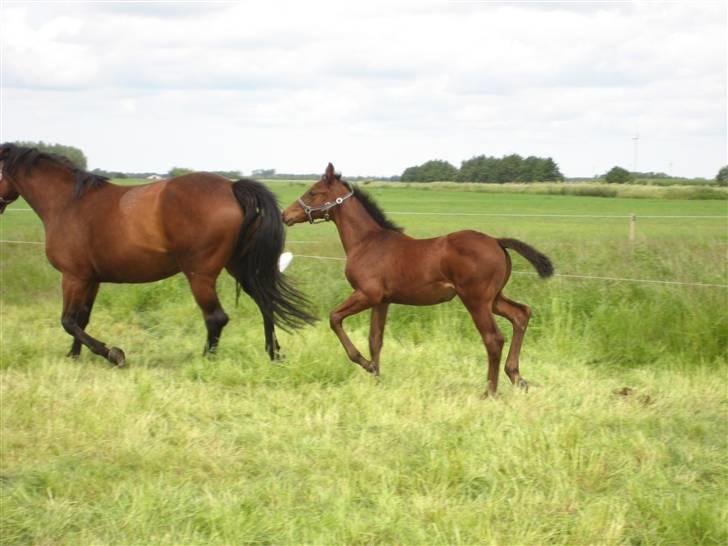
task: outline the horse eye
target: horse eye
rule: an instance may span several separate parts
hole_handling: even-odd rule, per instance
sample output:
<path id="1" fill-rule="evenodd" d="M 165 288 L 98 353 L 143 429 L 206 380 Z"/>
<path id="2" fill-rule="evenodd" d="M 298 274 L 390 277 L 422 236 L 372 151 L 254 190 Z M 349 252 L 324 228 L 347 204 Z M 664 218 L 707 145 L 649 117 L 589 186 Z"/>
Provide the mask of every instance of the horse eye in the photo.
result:
<path id="1" fill-rule="evenodd" d="M 314 192 L 312 191 L 308 191 L 307 194 L 309 197 L 313 197 L 314 196 Z"/>

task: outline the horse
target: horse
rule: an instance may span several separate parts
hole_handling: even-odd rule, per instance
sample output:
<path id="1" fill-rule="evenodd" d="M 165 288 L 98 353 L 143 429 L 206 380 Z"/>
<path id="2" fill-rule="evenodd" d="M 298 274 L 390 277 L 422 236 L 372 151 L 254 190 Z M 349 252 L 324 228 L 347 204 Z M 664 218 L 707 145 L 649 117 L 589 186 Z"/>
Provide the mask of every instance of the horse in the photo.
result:
<path id="1" fill-rule="evenodd" d="M 497 238 L 472 230 L 459 231 L 431 239 L 416 239 L 404 234 L 403 229 L 392 222 L 367 193 L 343 180 L 330 162 L 322 178 L 283 211 L 283 222 L 289 226 L 307 221 L 311 224 L 330 220 L 334 222 L 346 255 L 345 275 L 353 289 L 352 293 L 330 312 L 330 326 L 342 344 L 350 360 L 371 373 L 379 375 L 381 349 L 389 304 L 432 305 L 452 300 L 457 295 L 468 310 L 481 336 L 488 355 L 488 369 L 486 397 L 496 395 L 504 338 L 495 321 L 493 313 L 507 318 L 512 324 L 513 334 L 504 369 L 512 383 L 527 391 L 529 383 L 520 375 L 519 362 L 520 351 L 531 314 L 529 306 L 510 299 L 502 293 L 511 273 L 511 260 L 507 248 L 527 258 L 542 278 L 552 276 L 554 269 L 549 258 L 526 243 L 515 239 Z M 370 359 L 366 359 L 352 343 L 342 325 L 343 319 L 371 308 L 369 341 Z"/>
<path id="2" fill-rule="evenodd" d="M 230 321 L 218 298 L 215 282 L 224 267 L 234 278 L 238 292 L 242 288 L 256 303 L 263 317 L 265 348 L 271 360 L 278 358 L 280 349 L 275 332 L 276 325 L 285 330 L 296 329 L 317 320 L 309 310 L 310 303 L 278 269 L 278 260 L 285 242 L 285 234 L 276 197 L 262 184 L 249 178 L 232 182 L 224 177 L 208 173 L 194 173 L 142 185 L 124 186 L 111 183 L 107 178 L 82 170 L 65 157 L 13 144 L 0 144 L 0 213 L 19 197 L 23 197 L 41 219 L 45 230 L 45 249 L 48 260 L 62 275 L 63 306 L 61 324 L 73 340 L 68 356 L 78 358 L 83 345 L 119 367 L 125 366 L 126 356 L 120 348 L 107 345 L 86 332 L 100 283 L 144 283 L 160 280 L 182 272 L 202 313 L 207 332 L 203 354 L 216 352 L 223 327 Z"/>

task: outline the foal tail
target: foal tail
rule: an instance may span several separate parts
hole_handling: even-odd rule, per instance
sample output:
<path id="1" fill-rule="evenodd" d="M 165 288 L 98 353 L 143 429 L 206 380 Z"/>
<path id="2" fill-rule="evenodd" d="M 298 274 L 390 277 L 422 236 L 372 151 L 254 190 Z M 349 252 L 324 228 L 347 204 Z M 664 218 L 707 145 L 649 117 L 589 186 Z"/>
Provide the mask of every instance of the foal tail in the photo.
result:
<path id="1" fill-rule="evenodd" d="M 505 249 L 509 248 L 517 252 L 529 261 L 536 270 L 540 277 L 545 278 L 552 276 L 554 271 L 553 264 L 549 258 L 531 246 L 517 239 L 502 238 L 497 240 L 501 247 Z"/>
<path id="2" fill-rule="evenodd" d="M 228 267 L 240 286 L 258 305 L 264 318 L 267 341 L 272 334 L 274 325 L 288 331 L 316 322 L 317 318 L 310 312 L 311 305 L 308 299 L 288 281 L 285 275 L 280 272 L 278 262 L 284 248 L 285 236 L 280 210 L 275 196 L 262 184 L 254 180 L 242 179 L 233 183 L 232 190 L 243 211 L 243 220 L 234 252 Z"/>

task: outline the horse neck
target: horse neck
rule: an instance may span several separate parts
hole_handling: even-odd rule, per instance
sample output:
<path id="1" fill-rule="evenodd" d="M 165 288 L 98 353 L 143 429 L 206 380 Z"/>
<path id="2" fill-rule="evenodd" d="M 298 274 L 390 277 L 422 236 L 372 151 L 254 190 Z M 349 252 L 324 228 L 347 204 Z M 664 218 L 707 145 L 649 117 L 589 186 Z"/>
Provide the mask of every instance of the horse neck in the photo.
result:
<path id="1" fill-rule="evenodd" d="M 37 169 L 29 175 L 14 176 L 14 184 L 20 194 L 45 223 L 50 220 L 74 198 L 74 181 L 70 175 L 62 171 L 54 169 Z"/>
<path id="2" fill-rule="evenodd" d="M 336 225 L 344 249 L 347 254 L 354 249 L 366 239 L 370 236 L 383 230 L 383 229 L 370 215 L 355 196 L 345 202 L 341 205 L 332 209 L 332 219 Z"/>

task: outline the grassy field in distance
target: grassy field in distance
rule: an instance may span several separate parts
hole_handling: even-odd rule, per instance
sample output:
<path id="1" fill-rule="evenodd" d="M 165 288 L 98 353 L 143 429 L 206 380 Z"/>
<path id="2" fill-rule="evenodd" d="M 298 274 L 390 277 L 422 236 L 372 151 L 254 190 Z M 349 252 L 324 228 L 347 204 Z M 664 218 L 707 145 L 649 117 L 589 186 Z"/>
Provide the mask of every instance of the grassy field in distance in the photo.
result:
<path id="1" fill-rule="evenodd" d="M 88 331 L 126 350 L 129 369 L 114 369 L 85 350 L 77 362 L 64 358 L 71 341 L 60 325 L 60 280 L 37 245 L 0 244 L 0 541 L 9 544 L 718 544 L 728 543 L 727 446 L 728 238 L 725 201 L 464 192 L 447 189 L 364 185 L 412 236 L 427 237 L 466 228 L 526 241 L 552 257 L 558 274 L 686 282 L 676 285 L 563 277 L 540 281 L 518 255 L 506 294 L 533 307 L 534 315 L 523 346 L 521 370 L 532 386 L 526 395 L 510 387 L 503 373 L 497 399 L 481 401 L 486 371 L 486 353 L 465 309 L 458 301 L 427 308 L 392 306 L 385 338 L 379 381 L 351 364 L 326 321 L 328 311 L 349 293 L 342 262 L 302 256 L 343 257 L 334 225 L 299 225 L 288 229 L 288 248 L 297 255 L 288 272 L 315 302 L 322 323 L 280 339 L 287 360 L 274 366 L 265 357 L 260 313 L 245 297 L 235 308 L 233 280 L 224 274 L 219 281 L 222 302 L 231 317 L 216 357 L 203 359 L 204 325 L 182 276 L 149 285 L 103 285 Z M 0 219 L 0 240 L 41 241 L 43 229 L 34 213 L 8 210 Z M 355 344 L 365 350 L 369 318 L 366 312 L 345 322 Z M 307 184 L 271 182 L 284 207 L 302 193 Z M 628 242 L 628 214 L 638 214 L 636 241 Z M 478 216 L 474 214 L 527 214 L 555 216 Z M 649 216 L 701 216 L 705 218 L 653 218 Z M 511 327 L 498 321 L 508 339 Z"/>

